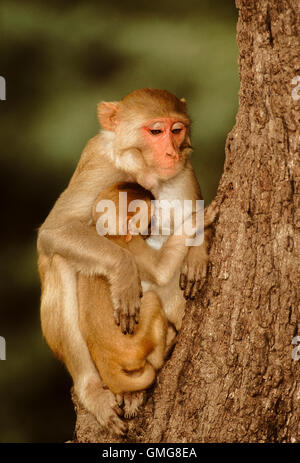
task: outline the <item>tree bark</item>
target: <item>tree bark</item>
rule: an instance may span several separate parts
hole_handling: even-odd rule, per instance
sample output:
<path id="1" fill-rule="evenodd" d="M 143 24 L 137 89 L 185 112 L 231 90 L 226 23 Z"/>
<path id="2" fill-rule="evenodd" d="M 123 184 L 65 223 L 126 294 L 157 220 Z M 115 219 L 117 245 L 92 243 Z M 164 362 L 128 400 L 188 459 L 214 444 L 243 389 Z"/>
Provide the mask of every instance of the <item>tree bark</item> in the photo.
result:
<path id="1" fill-rule="evenodd" d="M 300 3 L 294 0 L 236 0 L 239 13 L 237 29 L 240 80 L 239 107 L 235 125 L 226 140 L 226 160 L 217 195 L 220 212 L 213 238 L 208 279 L 196 302 L 187 305 L 187 311 L 175 350 L 159 375 L 155 387 L 148 392 L 148 400 L 139 417 L 131 421 L 128 435 L 122 440 L 103 432 L 94 419 L 75 401 L 77 411 L 76 440 L 81 442 L 300 442 L 299 406 L 300 400 L 300 361 L 292 357 L 293 346 L 292 341 L 299 332 L 299 227 L 300 223 L 299 200 L 299 113 L 300 101 L 293 90 L 292 78 L 300 74 Z"/>

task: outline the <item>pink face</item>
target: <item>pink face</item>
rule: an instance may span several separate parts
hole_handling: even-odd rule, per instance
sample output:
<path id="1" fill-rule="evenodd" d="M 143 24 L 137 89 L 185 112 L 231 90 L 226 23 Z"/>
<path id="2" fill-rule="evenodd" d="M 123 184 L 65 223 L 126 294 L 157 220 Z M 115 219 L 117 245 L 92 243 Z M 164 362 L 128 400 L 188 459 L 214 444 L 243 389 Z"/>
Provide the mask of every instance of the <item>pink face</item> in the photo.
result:
<path id="1" fill-rule="evenodd" d="M 152 161 L 158 171 L 166 172 L 164 174 L 171 174 L 176 172 L 176 166 L 180 158 L 180 148 L 186 136 L 186 127 L 183 122 L 176 118 L 159 118 L 157 119 L 153 119 L 146 122 L 142 129 L 144 137 L 148 146 L 149 146 L 153 155 Z"/>

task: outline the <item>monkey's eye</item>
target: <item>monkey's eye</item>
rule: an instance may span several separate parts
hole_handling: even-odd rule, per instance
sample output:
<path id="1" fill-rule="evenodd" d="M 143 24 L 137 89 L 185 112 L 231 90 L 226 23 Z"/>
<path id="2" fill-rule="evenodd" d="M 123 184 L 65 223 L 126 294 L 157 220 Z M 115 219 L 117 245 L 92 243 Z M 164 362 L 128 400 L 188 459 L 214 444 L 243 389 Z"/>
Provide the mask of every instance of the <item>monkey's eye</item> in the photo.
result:
<path id="1" fill-rule="evenodd" d="M 161 131 L 163 130 L 157 129 L 151 129 L 150 131 L 152 135 L 157 135 L 163 132 Z"/>
<path id="2" fill-rule="evenodd" d="M 184 127 L 183 123 L 178 121 L 174 123 L 171 129 L 171 131 L 173 134 L 177 134 L 181 133 L 184 128 Z"/>

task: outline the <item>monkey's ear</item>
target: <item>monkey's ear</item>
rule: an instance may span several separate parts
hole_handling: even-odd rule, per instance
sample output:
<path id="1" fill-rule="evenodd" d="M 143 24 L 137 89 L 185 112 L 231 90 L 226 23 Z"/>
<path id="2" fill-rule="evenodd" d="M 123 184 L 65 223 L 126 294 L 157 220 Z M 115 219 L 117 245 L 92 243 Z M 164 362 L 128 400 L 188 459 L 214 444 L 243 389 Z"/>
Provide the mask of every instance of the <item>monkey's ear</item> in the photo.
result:
<path id="1" fill-rule="evenodd" d="M 102 127 L 106 130 L 111 131 L 115 131 L 117 124 L 116 116 L 120 106 L 120 102 L 102 102 L 98 104 L 97 109 L 98 119 Z"/>
<path id="2" fill-rule="evenodd" d="M 184 98 L 180 98 L 180 101 L 185 104 L 186 103 L 186 99 Z"/>

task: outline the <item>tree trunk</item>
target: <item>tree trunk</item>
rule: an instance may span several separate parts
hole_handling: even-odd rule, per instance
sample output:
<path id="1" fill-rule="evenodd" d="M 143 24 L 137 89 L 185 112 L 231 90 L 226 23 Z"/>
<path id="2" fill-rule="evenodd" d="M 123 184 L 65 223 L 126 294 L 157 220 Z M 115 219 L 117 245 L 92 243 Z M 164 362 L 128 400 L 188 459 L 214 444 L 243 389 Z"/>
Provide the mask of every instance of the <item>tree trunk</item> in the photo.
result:
<path id="1" fill-rule="evenodd" d="M 236 0 L 239 11 L 237 38 L 239 49 L 239 70 L 241 85 L 236 123 L 226 141 L 226 161 L 217 196 L 220 212 L 213 239 L 208 280 L 196 302 L 188 305 L 179 339 L 171 358 L 158 376 L 157 384 L 148 394 L 148 400 L 139 417 L 130 421 L 130 431 L 124 442 L 289 442 L 300 441 L 299 413 L 300 393 L 300 367 L 296 344 L 300 318 L 297 295 L 299 284 L 299 224 L 299 164 L 297 169 L 299 150 L 299 110 L 300 102 L 291 80 L 300 73 L 300 3 L 294 0 Z M 90 415 L 75 400 L 77 411 L 76 437 L 79 442 L 123 442 L 104 433 Z"/>

